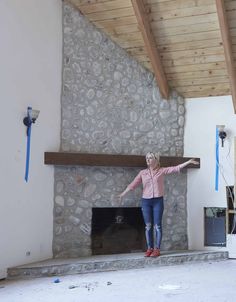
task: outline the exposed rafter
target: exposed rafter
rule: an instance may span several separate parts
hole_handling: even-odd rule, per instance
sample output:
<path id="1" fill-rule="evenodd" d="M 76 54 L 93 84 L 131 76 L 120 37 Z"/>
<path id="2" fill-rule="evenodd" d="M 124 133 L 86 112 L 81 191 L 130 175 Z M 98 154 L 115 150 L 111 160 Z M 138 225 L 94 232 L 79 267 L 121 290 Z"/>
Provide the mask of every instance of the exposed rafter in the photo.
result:
<path id="1" fill-rule="evenodd" d="M 229 77 L 230 84 L 233 103 L 234 109 L 235 114 L 236 112 L 236 70 L 234 66 L 234 61 L 233 56 L 232 47 L 229 29 L 226 15 L 224 3 L 224 0 L 216 0 L 216 5 L 219 22 L 221 33 L 223 44 L 225 56 L 225 59 Z"/>
<path id="2" fill-rule="evenodd" d="M 143 37 L 147 52 L 151 62 L 157 82 L 161 93 L 164 98 L 168 99 L 169 94 L 169 90 L 167 80 L 162 66 L 160 57 L 157 48 L 155 40 L 153 35 L 152 34 L 151 28 L 146 14 L 144 5 L 142 0 L 131 0 L 139 26 L 140 29 Z"/>
<path id="3" fill-rule="evenodd" d="M 129 54 L 144 66 L 154 73 L 154 69 L 157 65 L 151 55 L 152 48 L 157 49 L 161 60 L 161 64 L 158 69 L 155 69 L 156 79 L 160 88 L 161 88 L 162 75 L 158 79 L 157 73 L 164 75 L 168 81 L 168 85 L 185 98 L 232 95 L 235 101 L 235 98 L 233 90 L 236 86 L 229 78 L 229 74 L 234 73 L 233 64 L 228 63 L 228 68 L 231 68 L 231 73 L 227 70 L 226 61 L 226 57 L 224 50 L 217 12 L 216 1 L 212 0 L 203 0 L 189 1 L 177 0 L 173 1 L 161 0 L 147 0 L 139 1 L 125 0 L 63 0 L 73 5 L 77 9 L 100 30 L 102 31 Z M 235 61 L 236 57 L 236 0 L 217 1 L 220 6 L 224 3 L 230 34 L 230 38 L 232 45 L 232 54 Z M 140 2 L 143 8 L 143 15 L 138 19 L 133 8 L 133 4 L 139 7 Z M 164 73 L 159 70 L 163 66 Z M 148 41 L 150 34 L 153 38 Z M 143 35 L 147 37 L 144 42 Z M 137 24 L 139 19 L 141 25 Z M 147 40 L 150 45 L 148 48 Z M 142 35 L 141 28 L 144 32 Z"/>

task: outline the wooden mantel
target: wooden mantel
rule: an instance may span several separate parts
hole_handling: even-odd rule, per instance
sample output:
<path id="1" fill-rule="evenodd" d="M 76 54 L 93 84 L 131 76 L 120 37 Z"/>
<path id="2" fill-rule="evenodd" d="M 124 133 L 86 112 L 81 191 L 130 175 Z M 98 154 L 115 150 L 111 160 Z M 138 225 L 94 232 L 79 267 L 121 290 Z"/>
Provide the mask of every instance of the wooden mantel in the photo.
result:
<path id="1" fill-rule="evenodd" d="M 102 166 L 125 167 L 146 167 L 145 156 L 133 155 L 126 155 L 104 154 L 94 154 L 82 153 L 60 152 L 45 152 L 44 161 L 45 165 L 75 165 L 98 166 Z M 160 163 L 162 167 L 173 166 L 180 164 L 190 159 L 189 157 L 172 157 L 160 156 Z M 187 166 L 186 168 L 200 168 L 200 162 L 200 158 L 195 158 L 199 163 L 197 166 L 192 164 Z"/>

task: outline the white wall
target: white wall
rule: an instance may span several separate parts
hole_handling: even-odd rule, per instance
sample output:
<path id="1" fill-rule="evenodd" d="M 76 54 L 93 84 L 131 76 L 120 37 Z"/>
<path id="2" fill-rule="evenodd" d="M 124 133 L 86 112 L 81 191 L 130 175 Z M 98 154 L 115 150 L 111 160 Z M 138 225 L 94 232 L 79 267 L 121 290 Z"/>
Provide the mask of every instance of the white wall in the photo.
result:
<path id="1" fill-rule="evenodd" d="M 188 206 L 188 223 L 189 249 L 209 249 L 213 250 L 220 249 L 227 250 L 229 245 L 225 248 L 220 248 L 204 247 L 204 234 L 203 211 L 203 207 L 226 207 L 226 185 L 234 185 L 234 136 L 236 136 L 236 116 L 234 112 L 231 96 L 226 96 L 222 97 L 213 97 L 197 99 L 186 99 L 186 110 L 185 143 L 184 150 L 185 156 L 191 156 L 200 157 L 201 161 L 201 168 L 198 170 L 188 170 L 188 190 L 187 194 Z M 215 136 L 216 128 L 220 123 L 226 126 L 227 137 L 223 148 L 219 147 L 221 170 L 225 180 L 223 178 L 221 174 L 219 177 L 219 191 L 215 192 L 215 144 L 216 140 Z"/>
<path id="2" fill-rule="evenodd" d="M 44 151 L 59 150 L 60 134 L 60 104 L 62 53 L 62 5 L 61 0 L 0 0 L 0 7 L 0 97 L 1 106 L 0 115 L 1 144 L 0 151 L 0 185 L 1 189 L 0 202 L 0 278 L 5 276 L 6 268 L 52 257 L 53 197 L 54 167 L 44 165 Z M 21 122 L 29 105 L 41 111 L 38 119 L 32 128 L 30 171 L 28 184 L 24 180 L 26 145 L 26 127 Z M 25 255 L 29 250 L 30 256 Z"/>

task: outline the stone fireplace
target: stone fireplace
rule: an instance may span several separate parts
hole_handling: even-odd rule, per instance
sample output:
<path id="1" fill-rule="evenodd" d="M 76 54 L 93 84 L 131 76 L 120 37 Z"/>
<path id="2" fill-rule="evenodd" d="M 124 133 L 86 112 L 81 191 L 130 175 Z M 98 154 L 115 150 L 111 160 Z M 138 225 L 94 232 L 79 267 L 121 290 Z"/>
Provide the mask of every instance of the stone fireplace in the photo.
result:
<path id="1" fill-rule="evenodd" d="M 97 215 L 103 220 L 102 208 L 107 209 L 112 209 L 112 218 L 106 228 L 115 223 L 115 217 L 118 216 L 118 209 L 140 208 L 141 187 L 127 194 L 121 203 L 117 196 L 133 178 L 138 173 L 139 169 L 115 167 L 65 167 L 61 167 L 55 167 L 55 194 L 54 217 L 54 230 L 53 249 L 54 257 L 76 257 L 92 255 L 93 253 L 92 227 L 93 223 L 93 213 L 97 207 L 98 211 Z M 186 194 L 186 171 L 181 173 L 167 176 L 165 182 L 166 191 L 165 198 L 165 208 L 163 222 L 163 236 L 162 247 L 164 250 L 177 249 L 187 249 Z M 132 222 L 140 223 L 140 215 L 136 211 L 136 216 Z M 130 252 L 140 249 L 145 248 L 142 241 L 142 248 L 130 247 Z M 140 237 L 144 233 L 141 226 L 135 230 L 140 231 Z M 128 252 L 124 247 L 123 252 Z M 106 250 L 110 253 L 114 252 Z M 133 235 L 135 238 L 135 231 Z"/>
<path id="2" fill-rule="evenodd" d="M 143 67 L 103 33 L 97 29 L 83 16 L 76 10 L 68 4 L 63 4 L 64 31 L 63 42 L 64 46 L 63 63 L 61 142 L 60 151 L 99 154 L 145 155 L 149 151 L 159 152 L 163 156 L 182 156 L 185 114 L 184 99 L 172 90 L 169 100 L 162 99 L 153 74 Z M 94 208 L 109 208 L 140 207 L 141 188 L 129 193 L 121 203 L 117 197 L 139 172 L 139 168 L 117 167 L 106 167 L 76 166 L 55 166 L 54 236 L 53 241 L 53 249 L 54 257 L 75 257 L 92 255 L 92 217 Z M 163 238 L 162 249 L 187 249 L 186 180 L 186 171 L 179 174 L 166 177 L 165 184 L 165 209 L 163 223 Z"/>

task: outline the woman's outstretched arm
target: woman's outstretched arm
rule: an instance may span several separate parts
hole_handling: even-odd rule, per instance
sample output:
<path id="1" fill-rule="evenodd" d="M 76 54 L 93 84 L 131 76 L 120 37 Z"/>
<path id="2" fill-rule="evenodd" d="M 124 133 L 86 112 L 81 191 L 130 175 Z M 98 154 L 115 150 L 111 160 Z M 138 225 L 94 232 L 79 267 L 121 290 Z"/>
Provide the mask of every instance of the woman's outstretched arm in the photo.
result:
<path id="1" fill-rule="evenodd" d="M 139 173 L 135 178 L 126 188 L 119 196 L 118 194 L 118 196 L 121 200 L 123 196 L 124 197 L 129 191 L 134 190 L 137 186 L 141 184 L 142 180 L 141 176 L 141 172 L 139 172 Z"/>
<path id="2" fill-rule="evenodd" d="M 190 164 L 199 165 L 199 162 L 194 159 L 191 159 L 183 163 L 176 166 L 169 167 L 163 168 L 162 169 L 163 173 L 166 174 L 179 173 L 181 169 L 182 169 Z"/>

